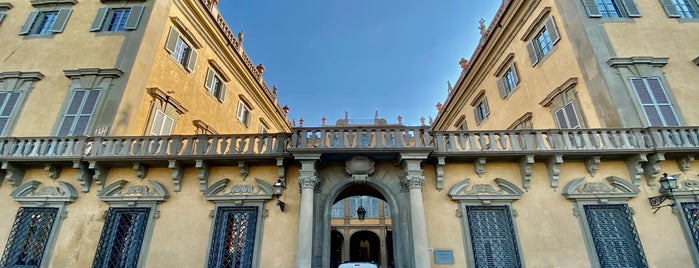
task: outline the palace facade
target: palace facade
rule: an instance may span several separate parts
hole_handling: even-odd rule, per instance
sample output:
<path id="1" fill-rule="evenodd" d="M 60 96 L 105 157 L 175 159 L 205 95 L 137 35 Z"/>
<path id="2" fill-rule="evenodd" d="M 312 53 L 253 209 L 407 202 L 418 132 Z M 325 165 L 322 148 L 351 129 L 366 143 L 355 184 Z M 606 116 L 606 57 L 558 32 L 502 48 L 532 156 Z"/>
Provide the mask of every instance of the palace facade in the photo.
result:
<path id="1" fill-rule="evenodd" d="M 15 0 L 0 3 L 0 112 L 0 267 L 335 267 L 344 261 L 372 261 L 384 267 L 699 267 L 699 169 L 694 162 L 699 146 L 694 91 L 699 70 L 699 2 L 692 0 L 635 1 L 631 0 L 505 0 L 488 28 L 483 24 L 481 42 L 470 59 L 461 61 L 463 71 L 431 126 L 409 127 L 376 118 L 376 124 L 354 125 L 346 118 L 335 126 L 292 127 L 272 88 L 264 82 L 262 65 L 254 65 L 245 52 L 242 35 L 232 33 L 213 0 L 117 1 Z"/>

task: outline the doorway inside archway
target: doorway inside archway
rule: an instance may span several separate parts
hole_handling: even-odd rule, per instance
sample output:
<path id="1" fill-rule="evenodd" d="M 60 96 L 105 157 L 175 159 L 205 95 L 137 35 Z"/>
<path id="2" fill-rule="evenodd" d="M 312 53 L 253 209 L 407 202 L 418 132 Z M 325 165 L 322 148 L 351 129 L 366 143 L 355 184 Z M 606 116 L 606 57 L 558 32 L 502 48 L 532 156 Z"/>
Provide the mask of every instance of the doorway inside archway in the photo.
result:
<path id="1" fill-rule="evenodd" d="M 393 267 L 393 246 L 391 210 L 389 203 L 385 201 L 381 195 L 371 191 L 359 191 L 355 188 L 343 192 L 336 200 L 331 209 L 331 254 L 330 267 L 336 267 L 340 264 L 348 261 L 357 262 L 373 262 L 382 267 Z"/>

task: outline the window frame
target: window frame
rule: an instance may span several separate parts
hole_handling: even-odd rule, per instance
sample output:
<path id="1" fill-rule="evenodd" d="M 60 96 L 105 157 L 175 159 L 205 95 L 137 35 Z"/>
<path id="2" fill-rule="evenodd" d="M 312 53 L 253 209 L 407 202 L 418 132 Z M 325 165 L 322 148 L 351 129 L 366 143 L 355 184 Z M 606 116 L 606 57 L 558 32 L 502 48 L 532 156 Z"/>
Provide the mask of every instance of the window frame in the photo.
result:
<path id="1" fill-rule="evenodd" d="M 58 136 L 83 136 L 88 134 L 88 131 L 93 122 L 93 118 L 99 107 L 100 101 L 104 94 L 103 93 L 101 88 L 89 89 L 81 88 L 77 88 L 70 91 L 70 97 L 65 105 L 65 109 L 62 111 L 61 116 L 58 122 L 56 134 Z M 84 112 L 86 102 L 95 91 L 97 96 L 86 123 L 84 124 L 84 133 L 75 133 L 79 120 L 77 119 L 89 115 Z M 72 105 L 78 92 L 85 92 L 80 103 L 78 105 L 76 113 L 69 114 Z M 69 116 L 74 117 L 70 127 L 67 131 L 67 134 L 62 132 Z"/>
<path id="2" fill-rule="evenodd" d="M 149 135 L 154 136 L 160 136 L 171 135 L 175 125 L 176 121 L 173 117 L 170 116 L 160 109 L 156 107 L 153 119 L 151 125 L 151 129 L 149 133 Z M 158 133 L 155 133 L 154 129 L 156 128 L 156 123 L 158 120 L 158 116 L 161 115 L 162 119 Z M 166 125 L 167 120 L 171 121 L 169 129 L 165 133 L 163 132 L 164 128 Z"/>
<path id="3" fill-rule="evenodd" d="M 478 125 L 479 125 L 485 121 L 489 116 L 490 113 L 487 101 L 487 97 L 486 96 L 482 96 L 479 100 L 474 107 L 474 114 L 477 126 Z"/>
<path id="4" fill-rule="evenodd" d="M 654 76 L 652 77 L 630 77 L 628 78 L 631 85 L 631 89 L 633 92 L 646 120 L 647 126 L 678 126 L 682 125 L 674 104 L 664 85 L 661 77 Z M 651 99 L 652 103 L 644 103 L 644 101 L 639 93 L 639 89 L 633 80 L 641 80 L 643 83 L 648 94 Z M 655 80 L 660 87 L 661 92 L 666 101 L 665 103 L 661 103 L 656 99 L 658 97 L 651 87 L 650 80 Z M 658 116 L 661 121 L 661 125 L 657 125 L 652 122 L 645 107 L 653 107 Z M 667 122 L 669 120 L 663 112 L 661 106 L 668 106 L 676 125 L 672 125 Z"/>
<path id="5" fill-rule="evenodd" d="M 583 8 L 584 8 L 586 13 L 589 18 L 598 18 L 612 20 L 624 19 L 641 17 L 641 13 L 639 9 L 634 0 L 581 0 Z M 613 17 L 605 16 L 609 11 L 605 12 L 600 8 L 600 4 L 605 5 L 604 11 L 608 10 L 606 7 L 610 4 L 614 6 L 617 12 L 619 13 L 619 17 Z M 611 1 L 611 3 L 598 3 L 598 1 Z"/>
<path id="6" fill-rule="evenodd" d="M 527 51 L 531 66 L 535 66 L 552 54 L 561 38 L 560 32 L 558 30 L 557 25 L 553 16 L 548 14 L 548 11 L 542 15 L 542 20 L 537 23 L 538 27 L 530 29 L 531 30 L 538 29 L 535 34 L 531 33 L 532 34 L 526 45 Z M 550 47 L 546 50 L 541 46 L 539 38 L 543 36 L 548 36 L 548 39 Z M 545 20 L 543 18 L 545 14 L 547 16 Z"/>
<path id="7" fill-rule="evenodd" d="M 90 29 L 91 32 L 107 32 L 114 33 L 130 31 L 138 29 L 138 25 L 146 6 L 140 5 L 134 5 L 132 6 L 117 7 L 107 6 L 100 7 Z M 110 29 L 116 12 L 122 10 L 128 10 L 129 13 L 123 21 L 123 27 L 120 29 Z"/>
<path id="8" fill-rule="evenodd" d="M 582 128 L 581 120 L 575 107 L 574 100 L 570 100 L 562 107 L 558 109 L 554 112 L 554 117 L 556 124 L 559 129 L 578 129 Z M 578 125 L 572 126 L 570 119 L 570 113 L 572 112 Z M 564 116 L 565 122 L 560 122 L 559 112 L 563 112 L 560 114 Z M 564 127 L 562 123 L 566 123 Z"/>
<path id="9" fill-rule="evenodd" d="M 592 233 L 585 206 L 592 205 L 624 205 L 629 213 L 628 218 L 631 222 L 633 226 L 633 231 L 631 232 L 640 249 L 640 258 L 647 268 L 648 264 L 633 218 L 633 210 L 628 204 L 628 200 L 635 197 L 640 193 L 640 189 L 635 185 L 628 181 L 618 177 L 610 176 L 603 180 L 607 182 L 596 181 L 585 182 L 585 178 L 581 178 L 575 179 L 567 183 L 561 192 L 564 197 L 573 202 L 573 206 L 574 216 L 577 217 L 579 222 L 588 255 L 592 266 L 597 267 L 601 266 L 596 246 Z"/>
<path id="10" fill-rule="evenodd" d="M 496 82 L 497 84 L 501 99 L 502 98 L 506 98 L 512 94 L 513 92 L 517 90 L 519 83 L 519 76 L 517 70 L 515 61 L 511 61 L 508 68 L 504 71 L 502 73 Z"/>
<path id="11" fill-rule="evenodd" d="M 170 30 L 166 39 L 165 47 L 166 51 L 170 54 L 170 58 L 172 58 L 178 65 L 182 67 L 187 71 L 191 73 L 195 71 L 197 63 L 198 56 L 197 47 L 197 43 L 190 43 L 187 39 L 188 39 L 186 35 L 181 34 L 179 30 L 175 26 L 171 26 Z"/>
<path id="12" fill-rule="evenodd" d="M 207 71 L 206 79 L 204 85 L 210 95 L 217 99 L 220 103 L 224 103 L 225 101 L 227 87 L 225 79 L 215 68 L 209 67 Z"/>
<path id="13" fill-rule="evenodd" d="M 148 222 L 152 214 L 150 207 L 118 207 L 110 206 L 104 217 L 105 223 L 102 230 L 99 241 L 97 245 L 92 267 L 103 267 L 111 263 L 115 259 L 122 259 L 121 265 L 141 267 L 144 264 L 140 261 L 142 254 L 147 253 L 142 251 L 147 232 Z M 120 219 L 126 214 L 145 214 L 136 217 L 143 219 L 137 219 L 129 224 L 129 234 L 134 228 L 137 237 L 132 237 L 129 235 L 122 237 L 116 237 L 122 227 Z M 135 255 L 130 256 L 134 251 L 129 251 L 119 250 L 119 255 L 113 254 L 115 250 L 111 249 L 115 246 L 115 241 L 122 240 L 126 240 L 127 237 L 130 245 L 137 248 Z M 132 244 L 137 242 L 137 245 Z"/>

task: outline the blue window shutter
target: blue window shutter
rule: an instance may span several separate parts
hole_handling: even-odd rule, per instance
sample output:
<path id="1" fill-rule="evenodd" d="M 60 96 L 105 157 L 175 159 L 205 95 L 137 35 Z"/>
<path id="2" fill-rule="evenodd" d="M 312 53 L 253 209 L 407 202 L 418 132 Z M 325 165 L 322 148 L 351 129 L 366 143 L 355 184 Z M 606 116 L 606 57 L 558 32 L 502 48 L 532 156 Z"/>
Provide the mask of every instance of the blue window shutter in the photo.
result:
<path id="1" fill-rule="evenodd" d="M 90 29 L 90 31 L 100 31 L 102 28 L 104 22 L 109 10 L 109 6 L 105 6 L 100 8 L 99 9 Z"/>
<path id="2" fill-rule="evenodd" d="M 660 0 L 660 3 L 663 7 L 668 17 L 677 18 L 681 17 L 680 14 L 672 0 Z"/>
<path id="3" fill-rule="evenodd" d="M 186 69 L 190 71 L 190 72 L 194 72 L 198 56 L 198 52 L 193 48 L 192 47 L 189 54 L 189 58 L 187 62 Z"/>
<path id="4" fill-rule="evenodd" d="M 63 31 L 72 11 L 72 9 L 68 8 L 63 8 L 59 10 L 59 11 L 55 21 L 50 31 L 53 33 L 59 33 Z"/>
<path id="5" fill-rule="evenodd" d="M 537 48 L 535 46 L 534 41 L 536 40 L 531 40 L 533 41 L 528 42 L 526 48 L 527 46 L 527 50 L 530 61 L 532 66 L 533 66 L 537 64 L 539 60 L 537 52 Z"/>
<path id="6" fill-rule="evenodd" d="M 140 19 L 145 8 L 143 5 L 138 5 L 131 7 L 129 14 L 129 16 L 124 26 L 124 29 L 129 30 L 133 30 L 137 29 Z"/>
<path id="7" fill-rule="evenodd" d="M 552 16 L 547 19 L 545 26 L 549 34 L 552 44 L 556 44 L 560 39 L 560 35 L 557 29 L 555 21 L 553 17 Z"/>
<path id="8" fill-rule="evenodd" d="M 27 19 L 24 24 L 20 30 L 19 35 L 26 35 L 30 33 L 33 25 L 37 18 L 40 12 L 40 11 L 37 10 L 33 10 L 29 15 Z"/>
<path id="9" fill-rule="evenodd" d="M 633 0 L 622 0 L 622 2 L 626 10 L 629 17 L 641 17 L 641 15 L 640 11 L 637 6 Z"/>
<path id="10" fill-rule="evenodd" d="M 6 14 L 6 12 L 4 11 L 0 11 L 0 22 L 1 24 L 4 17 Z"/>
<path id="11" fill-rule="evenodd" d="M 583 7 L 584 7 L 588 17 L 598 18 L 602 17 L 601 13 L 598 6 L 597 5 L 595 0 L 582 0 Z"/>
<path id="12" fill-rule="evenodd" d="M 165 49 L 170 53 L 174 53 L 175 49 L 177 45 L 177 41 L 179 38 L 179 32 L 173 27 L 171 27 L 168 36 L 166 43 Z"/>

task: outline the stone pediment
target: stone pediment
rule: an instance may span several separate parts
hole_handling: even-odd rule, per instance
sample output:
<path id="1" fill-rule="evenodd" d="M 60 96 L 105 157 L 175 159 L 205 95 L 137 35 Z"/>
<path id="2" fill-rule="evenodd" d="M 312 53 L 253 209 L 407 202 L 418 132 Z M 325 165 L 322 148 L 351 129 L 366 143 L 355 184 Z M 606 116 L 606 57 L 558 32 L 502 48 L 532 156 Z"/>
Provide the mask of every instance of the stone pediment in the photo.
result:
<path id="1" fill-rule="evenodd" d="M 520 199 L 524 192 L 524 191 L 514 184 L 502 178 L 497 178 L 493 181 L 497 184 L 497 188 L 489 184 L 475 184 L 468 189 L 471 180 L 467 178 L 451 187 L 451 188 L 448 194 L 453 201 L 460 201 L 479 200 L 483 202 L 499 200 L 500 201 L 509 201 L 509 202 Z"/>
<path id="2" fill-rule="evenodd" d="M 18 202 L 27 203 L 48 203 L 53 202 L 58 203 L 73 202 L 78 198 L 78 194 L 75 188 L 69 183 L 62 181 L 57 181 L 58 186 L 47 186 L 39 187 L 41 182 L 34 180 L 32 180 L 21 185 L 11 192 L 11 197 Z"/>
<path id="3" fill-rule="evenodd" d="M 640 191 L 638 187 L 634 185 L 630 182 L 619 177 L 613 176 L 605 178 L 606 182 L 596 181 L 585 182 L 585 177 L 571 180 L 563 189 L 562 193 L 566 198 L 576 200 L 601 200 L 618 199 L 626 200 L 637 196 Z"/>
<path id="4" fill-rule="evenodd" d="M 226 178 L 220 180 L 208 187 L 204 193 L 205 198 L 210 201 L 220 201 L 251 200 L 268 200 L 272 198 L 273 194 L 273 190 L 272 185 L 260 179 L 255 178 L 255 184 L 247 183 L 238 183 L 228 187 L 230 179 Z"/>
<path id="5" fill-rule="evenodd" d="M 163 202 L 169 197 L 169 193 L 165 187 L 158 182 L 151 180 L 148 181 L 150 185 L 132 185 L 125 187 L 129 183 L 125 180 L 120 180 L 107 186 L 98 193 L 98 198 L 103 201 L 108 202 Z"/>

